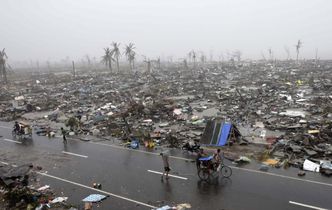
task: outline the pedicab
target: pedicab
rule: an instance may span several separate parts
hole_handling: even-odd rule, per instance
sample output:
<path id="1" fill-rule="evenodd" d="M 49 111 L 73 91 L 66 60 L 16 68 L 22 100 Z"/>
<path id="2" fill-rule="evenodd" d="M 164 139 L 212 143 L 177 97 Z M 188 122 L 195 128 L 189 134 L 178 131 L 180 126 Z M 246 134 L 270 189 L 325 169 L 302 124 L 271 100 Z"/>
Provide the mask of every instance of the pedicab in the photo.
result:
<path id="1" fill-rule="evenodd" d="M 207 156 L 209 157 L 205 157 L 199 158 L 200 164 L 198 170 L 198 175 L 201 180 L 206 181 L 210 180 L 211 178 L 219 176 L 220 173 L 222 175 L 220 176 L 227 178 L 231 176 L 232 174 L 232 169 L 228 166 L 227 166 L 222 162 L 218 164 L 213 162 L 213 156 Z"/>
<path id="2" fill-rule="evenodd" d="M 19 124 L 18 129 L 14 126 L 12 133 L 13 138 L 26 139 L 32 139 L 32 127 L 29 123 L 21 121 L 17 123 Z"/>

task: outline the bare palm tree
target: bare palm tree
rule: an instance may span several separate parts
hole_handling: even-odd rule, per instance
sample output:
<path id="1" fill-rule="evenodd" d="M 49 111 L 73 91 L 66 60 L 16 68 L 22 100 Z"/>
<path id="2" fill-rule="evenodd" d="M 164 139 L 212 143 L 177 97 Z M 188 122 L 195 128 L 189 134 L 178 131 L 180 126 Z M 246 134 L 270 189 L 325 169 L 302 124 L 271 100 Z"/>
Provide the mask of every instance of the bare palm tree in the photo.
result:
<path id="1" fill-rule="evenodd" d="M 8 58 L 4 48 L 1 52 L 0 50 L 0 63 L 1 77 L 2 75 L 4 82 L 7 84 L 8 83 L 7 78 L 6 63 L 6 59 Z"/>
<path id="2" fill-rule="evenodd" d="M 271 62 L 273 59 L 273 53 L 272 48 L 269 48 L 268 51 L 270 58 Z"/>
<path id="3" fill-rule="evenodd" d="M 130 57 L 132 64 L 132 68 L 135 69 L 135 60 L 136 52 L 133 51 L 130 56 Z"/>
<path id="4" fill-rule="evenodd" d="M 204 64 L 206 61 L 206 57 L 204 53 L 205 52 L 200 52 L 201 55 L 200 58 L 201 63 Z"/>
<path id="5" fill-rule="evenodd" d="M 284 46 L 284 49 L 287 55 L 287 60 L 290 60 L 291 56 L 290 58 L 290 51 L 288 47 L 286 46 Z"/>
<path id="6" fill-rule="evenodd" d="M 151 62 L 152 64 L 153 60 L 151 60 L 145 56 L 142 57 L 144 58 L 143 62 L 147 63 L 147 69 L 146 73 L 150 74 L 151 72 Z"/>
<path id="7" fill-rule="evenodd" d="M 76 78 L 76 74 L 75 63 L 76 62 L 72 61 L 72 68 L 73 70 L 72 74 L 73 72 L 73 77 Z"/>
<path id="8" fill-rule="evenodd" d="M 106 48 L 104 48 L 104 53 L 105 53 L 102 57 L 102 58 L 101 62 L 105 64 L 106 66 L 106 68 L 107 66 L 112 73 L 112 61 L 114 61 L 113 54 L 109 47 Z"/>
<path id="9" fill-rule="evenodd" d="M 191 55 L 192 59 L 194 63 L 194 67 L 196 67 L 196 59 L 197 55 L 195 51 L 193 50 L 188 54 Z"/>
<path id="10" fill-rule="evenodd" d="M 129 63 L 130 67 L 131 72 L 132 71 L 134 67 L 134 62 L 136 54 L 134 51 L 135 47 L 133 43 L 128 43 L 130 44 L 126 45 L 125 50 L 125 54 Z"/>
<path id="11" fill-rule="evenodd" d="M 185 70 L 188 70 L 188 64 L 186 59 L 183 59 L 183 62 Z"/>
<path id="12" fill-rule="evenodd" d="M 190 61 L 191 63 L 192 56 L 192 52 L 191 50 L 188 54 L 189 63 Z"/>
<path id="13" fill-rule="evenodd" d="M 298 40 L 298 42 L 296 46 L 295 44 L 297 56 L 297 61 L 298 63 L 298 59 L 300 48 L 302 47 L 302 43 L 301 40 Z"/>
<path id="14" fill-rule="evenodd" d="M 91 68 L 92 64 L 90 56 L 87 54 L 86 56 L 85 54 L 85 58 L 87 62 L 89 70 Z"/>
<path id="15" fill-rule="evenodd" d="M 120 45 L 120 43 L 115 42 L 111 42 L 113 43 L 111 44 L 113 48 L 112 50 L 112 54 L 113 54 L 116 60 L 117 68 L 118 73 L 119 71 L 119 59 L 121 55 L 119 47 Z"/>
<path id="16" fill-rule="evenodd" d="M 159 56 L 156 62 L 159 70 L 161 69 L 161 61 Z"/>

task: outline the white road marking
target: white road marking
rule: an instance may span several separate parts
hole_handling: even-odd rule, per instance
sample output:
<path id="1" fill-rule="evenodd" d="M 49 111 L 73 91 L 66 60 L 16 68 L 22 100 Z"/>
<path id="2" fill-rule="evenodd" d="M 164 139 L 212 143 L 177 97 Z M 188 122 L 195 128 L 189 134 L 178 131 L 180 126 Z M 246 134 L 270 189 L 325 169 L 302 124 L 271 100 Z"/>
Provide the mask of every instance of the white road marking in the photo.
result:
<path id="1" fill-rule="evenodd" d="M 95 191 L 111 196 L 125 200 L 131 202 L 144 206 L 148 207 L 149 208 L 155 209 L 158 208 L 149 204 L 145 203 L 135 200 L 118 195 L 102 190 L 91 187 L 75 182 L 65 179 L 48 174 L 40 172 L 35 172 L 37 173 L 43 176 L 44 176 L 55 179 L 68 183 L 78 186 Z"/>
<path id="2" fill-rule="evenodd" d="M 93 144 L 105 146 L 111 147 L 119 149 L 132 151 L 137 152 L 148 154 L 159 156 L 160 154 L 161 153 L 157 153 L 145 151 L 135 149 L 127 148 L 123 146 L 119 146 L 115 145 L 107 144 L 96 142 L 89 142 L 87 143 Z M 193 159 L 184 158 L 175 156 L 169 156 L 169 158 L 177 159 L 182 160 L 189 161 L 193 161 Z"/>
<path id="3" fill-rule="evenodd" d="M 266 172 L 259 171 L 251 169 L 242 168 L 230 166 L 233 169 L 243 170 L 244 171 L 256 173 L 266 175 L 274 176 L 288 179 L 300 181 L 311 183 L 323 185 L 327 186 L 332 187 L 332 184 L 328 183 L 321 182 L 310 180 L 304 179 L 288 176 L 282 175 Z"/>
<path id="4" fill-rule="evenodd" d="M 78 154 L 64 151 L 62 151 L 62 153 L 75 156 L 86 158 L 88 158 L 88 156 Z"/>
<path id="5" fill-rule="evenodd" d="M 127 148 L 123 146 L 119 146 L 115 145 L 102 143 L 96 142 L 86 141 L 86 143 L 94 144 L 97 145 L 106 146 L 123 150 L 133 151 L 136 152 L 148 154 L 159 156 L 160 154 L 161 153 L 157 153 L 145 151 L 135 149 Z M 184 158 L 176 156 L 169 156 L 169 158 L 177 159 L 182 160 L 189 161 L 193 161 L 193 159 Z M 69 137 L 66 138 L 70 140 L 80 141 L 81 141 L 81 140 Z"/>
<path id="6" fill-rule="evenodd" d="M 328 183 L 321 182 L 310 180 L 304 179 L 288 176 L 265 172 L 260 171 L 251 169 L 241 168 L 233 166 L 228 166 L 233 169 L 246 171 L 249 172 L 261 174 L 266 175 L 274 176 L 282 178 L 300 181 L 305 182 L 322 185 L 330 187 L 332 187 L 332 184 Z M 160 153 L 157 153 L 139 150 L 129 149 L 131 148 L 126 148 L 122 146 L 120 146 L 108 144 L 96 142 L 86 142 L 88 143 L 98 145 L 106 146 L 119 149 L 132 151 L 142 153 L 159 156 Z M 190 162 L 195 160 L 192 159 L 184 158 L 175 156 L 168 156 L 171 158 L 181 160 L 188 161 Z M 78 139 L 72 139 L 74 140 L 81 141 Z"/>
<path id="7" fill-rule="evenodd" d="M 170 174 L 169 175 L 170 177 L 179 178 L 179 179 L 188 180 L 188 178 L 174 175 Z M 147 170 L 148 172 L 162 175 L 164 173 L 160 172 L 151 170 Z"/>
<path id="8" fill-rule="evenodd" d="M 9 139 L 5 139 L 7 138 L 3 139 L 0 139 L 1 140 L 5 141 L 12 142 L 20 144 L 22 144 L 22 142 L 17 141 Z"/>
<path id="9" fill-rule="evenodd" d="M 0 128 L 11 129 L 11 127 L 4 126 L 0 126 Z"/>
<path id="10" fill-rule="evenodd" d="M 292 201 L 289 201 L 290 204 L 296 205 L 304 207 L 313 209 L 318 210 L 329 210 L 327 209 L 318 207 L 310 205 L 305 204 Z"/>
<path id="11" fill-rule="evenodd" d="M 4 164 L 5 165 L 10 165 L 10 164 L 6 162 L 0 161 L 0 163 Z M 14 167 L 19 167 L 17 165 L 13 164 L 13 165 L 10 166 Z"/>

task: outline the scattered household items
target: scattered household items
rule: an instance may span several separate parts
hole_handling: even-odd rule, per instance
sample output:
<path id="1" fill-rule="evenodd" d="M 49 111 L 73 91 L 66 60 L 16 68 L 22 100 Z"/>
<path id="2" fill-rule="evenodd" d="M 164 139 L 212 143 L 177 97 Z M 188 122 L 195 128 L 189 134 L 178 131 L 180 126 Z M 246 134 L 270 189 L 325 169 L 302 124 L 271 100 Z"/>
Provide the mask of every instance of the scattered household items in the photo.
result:
<path id="1" fill-rule="evenodd" d="M 175 206 L 170 206 L 168 205 L 160 207 L 154 210 L 181 210 L 190 209 L 191 207 L 191 205 L 187 203 L 182 203 L 184 204 L 179 204 Z"/>
<path id="2" fill-rule="evenodd" d="M 101 189 L 102 187 L 103 186 L 99 183 L 93 183 L 93 188 Z"/>
<path id="3" fill-rule="evenodd" d="M 298 176 L 305 176 L 306 173 L 305 172 L 301 170 L 301 171 L 298 172 Z"/>
<path id="4" fill-rule="evenodd" d="M 194 143 L 188 142 L 187 142 L 182 146 L 182 150 L 188 151 L 189 152 L 193 152 L 191 153 L 195 152 L 197 153 L 200 149 L 200 145 L 195 141 Z"/>

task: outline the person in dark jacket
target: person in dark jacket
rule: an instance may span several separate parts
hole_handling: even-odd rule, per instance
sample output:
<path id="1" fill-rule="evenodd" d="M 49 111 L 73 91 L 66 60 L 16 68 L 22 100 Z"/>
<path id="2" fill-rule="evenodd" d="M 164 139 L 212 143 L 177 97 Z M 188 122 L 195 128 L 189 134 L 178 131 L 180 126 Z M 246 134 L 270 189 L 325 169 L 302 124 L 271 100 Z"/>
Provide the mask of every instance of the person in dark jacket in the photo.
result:
<path id="1" fill-rule="evenodd" d="M 61 133 L 63 137 L 63 143 L 65 143 L 66 145 L 67 141 L 66 136 L 66 132 L 62 126 L 61 128 Z"/>

